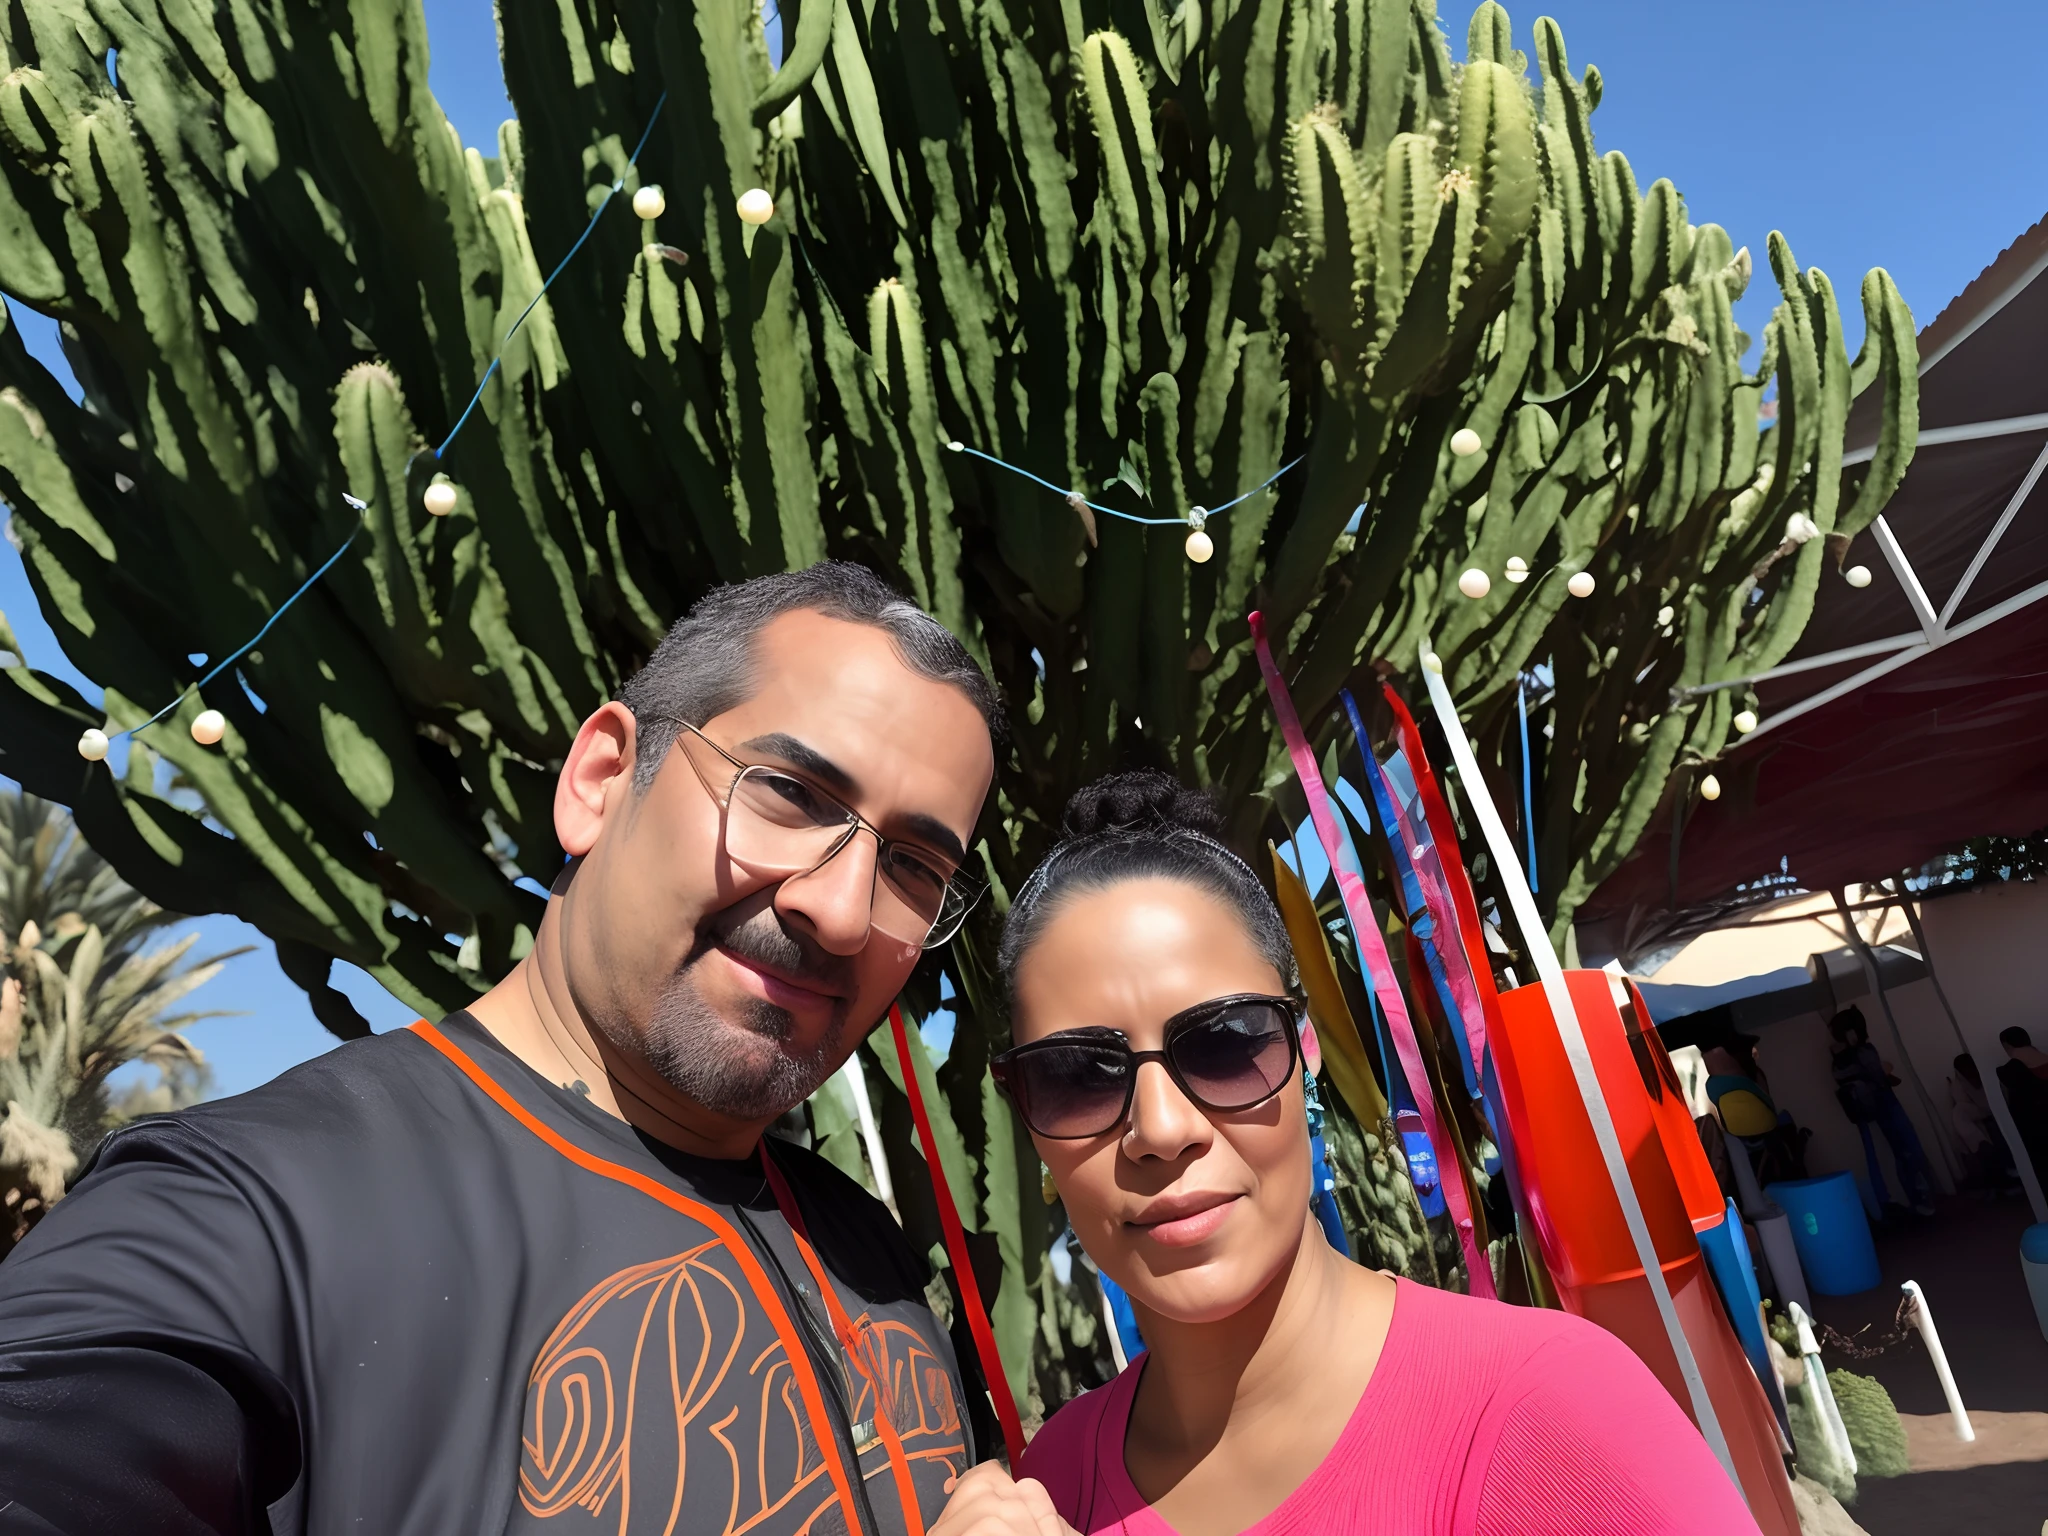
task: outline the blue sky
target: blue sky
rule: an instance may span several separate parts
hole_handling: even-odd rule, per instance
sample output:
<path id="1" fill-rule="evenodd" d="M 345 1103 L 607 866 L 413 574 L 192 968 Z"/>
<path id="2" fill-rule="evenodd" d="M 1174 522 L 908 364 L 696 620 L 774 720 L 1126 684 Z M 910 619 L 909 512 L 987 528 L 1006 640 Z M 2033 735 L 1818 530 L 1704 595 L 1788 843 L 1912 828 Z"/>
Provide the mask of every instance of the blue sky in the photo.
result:
<path id="1" fill-rule="evenodd" d="M 1967 8 L 1925 0 L 1554 0 L 1542 10 L 1509 6 L 1523 47 L 1535 15 L 1546 12 L 1561 22 L 1575 71 L 1595 62 L 1605 78 L 1605 97 L 1594 121 L 1601 148 L 1621 148 L 1643 183 L 1666 176 L 1684 193 L 1694 222 L 1718 222 L 1758 257 L 1758 276 L 1738 315 L 1758 335 L 1774 295 L 1761 254 L 1769 230 L 1783 230 L 1801 262 L 1825 269 L 1843 296 L 1852 346 L 1861 332 L 1854 293 L 1867 267 L 1888 268 L 1923 326 L 2008 243 L 2048 211 L 2048 118 L 2038 74 L 2048 50 L 2048 0 L 1984 0 Z M 333 1044 L 265 949 L 241 959 L 199 996 L 206 1006 L 242 1010 L 242 1016 L 198 1025 L 193 1037 L 213 1062 L 219 1092 L 240 1092 Z M 503 92 L 490 0 L 426 0 L 435 93 L 465 141 L 487 147 L 510 109 Z M 92 689 L 65 661 L 38 615 L 13 547 L 0 543 L 0 604 L 35 664 Z M 337 980 L 380 1029 L 408 1023 L 412 1015 L 359 973 L 337 966 Z M 206 951 L 262 940 L 251 928 L 223 916 L 201 921 Z M 33 349 L 59 367 L 53 327 L 15 308 Z M 1459 50 L 1470 6 L 1442 5 Z"/>

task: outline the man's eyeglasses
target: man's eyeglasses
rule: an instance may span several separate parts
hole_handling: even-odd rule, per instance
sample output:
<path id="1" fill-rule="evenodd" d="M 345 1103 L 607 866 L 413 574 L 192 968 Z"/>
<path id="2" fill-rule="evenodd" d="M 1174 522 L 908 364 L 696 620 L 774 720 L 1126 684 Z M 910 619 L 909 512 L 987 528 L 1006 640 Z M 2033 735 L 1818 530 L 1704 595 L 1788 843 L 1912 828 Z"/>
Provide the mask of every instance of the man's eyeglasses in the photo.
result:
<path id="1" fill-rule="evenodd" d="M 892 939 L 929 950 L 943 944 L 956 933 L 984 887 L 919 846 L 892 840 L 841 801 L 794 774 L 771 766 L 742 762 L 686 721 L 660 716 L 681 729 L 676 743 L 704 786 L 724 811 L 724 848 L 729 859 L 759 873 L 790 877 L 813 873 L 838 854 L 863 830 L 875 838 L 878 850 L 870 913 L 871 927 Z M 716 769 L 708 773 L 700 745 L 733 771 L 729 779 Z"/>
<path id="2" fill-rule="evenodd" d="M 1209 1113 L 1241 1112 L 1270 1100 L 1293 1078 L 1301 1059 L 1295 1004 L 1285 997 L 1242 995 L 1210 1000 L 1180 1012 L 1164 1024 L 1161 1050 L 1136 1052 L 1122 1032 L 1100 1026 L 1063 1031 L 998 1054 L 990 1062 L 991 1073 L 1033 1133 L 1050 1140 L 1087 1140 L 1120 1127 L 1129 1115 L 1140 1065 L 1159 1060 L 1186 1098 Z"/>

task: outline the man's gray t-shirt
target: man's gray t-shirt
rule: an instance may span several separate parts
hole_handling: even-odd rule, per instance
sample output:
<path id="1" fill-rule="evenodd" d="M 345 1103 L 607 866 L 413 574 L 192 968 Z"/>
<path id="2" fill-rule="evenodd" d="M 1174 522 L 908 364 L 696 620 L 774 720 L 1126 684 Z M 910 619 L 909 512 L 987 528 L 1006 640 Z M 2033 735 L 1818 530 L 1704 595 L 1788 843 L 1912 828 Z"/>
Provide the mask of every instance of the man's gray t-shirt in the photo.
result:
<path id="1" fill-rule="evenodd" d="M 0 1266 L 0 1532 L 304 1532 L 324 1536 L 489 1532 L 797 1536 L 906 1530 L 896 1478 L 876 1429 L 876 1375 L 927 1525 L 937 1518 L 949 1480 L 976 1460 L 976 1435 L 953 1344 L 926 1304 L 927 1272 L 881 1204 L 821 1158 L 781 1142 L 772 1150 L 871 1370 L 851 1363 L 757 1161 L 719 1162 L 677 1154 L 531 1072 L 464 1013 L 418 1028 L 344 1046 L 245 1096 L 142 1122 L 112 1135 L 79 1185 Z"/>

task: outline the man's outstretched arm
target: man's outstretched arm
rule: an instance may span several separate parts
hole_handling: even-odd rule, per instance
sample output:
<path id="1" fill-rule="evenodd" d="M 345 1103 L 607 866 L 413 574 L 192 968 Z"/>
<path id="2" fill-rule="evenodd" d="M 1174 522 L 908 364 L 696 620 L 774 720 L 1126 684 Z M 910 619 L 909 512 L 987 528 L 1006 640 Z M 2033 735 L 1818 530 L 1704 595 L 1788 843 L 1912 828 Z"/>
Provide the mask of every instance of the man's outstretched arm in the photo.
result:
<path id="1" fill-rule="evenodd" d="M 290 1490 L 300 1472 L 299 1414 L 276 1363 L 289 1359 L 284 1286 L 276 1245 L 241 1193 L 203 1158 L 182 1157 L 177 1133 L 147 1125 L 116 1139 L 87 1178 L 0 1265 L 0 1536 L 57 1531 L 66 1535 L 268 1533 L 267 1506 Z"/>

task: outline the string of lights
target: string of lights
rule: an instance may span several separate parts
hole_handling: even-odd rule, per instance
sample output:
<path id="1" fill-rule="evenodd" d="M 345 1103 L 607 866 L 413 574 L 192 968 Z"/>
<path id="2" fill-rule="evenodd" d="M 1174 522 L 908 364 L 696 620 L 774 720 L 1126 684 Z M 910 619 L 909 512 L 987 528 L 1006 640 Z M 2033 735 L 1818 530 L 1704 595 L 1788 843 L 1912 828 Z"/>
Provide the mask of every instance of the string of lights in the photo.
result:
<path id="1" fill-rule="evenodd" d="M 668 99 L 660 94 L 625 165 L 590 214 L 586 225 L 503 335 L 472 394 L 441 443 L 419 454 L 435 469 L 421 496 L 424 509 L 435 518 L 451 514 L 460 502 L 457 486 L 438 469 L 481 403 L 490 382 L 502 366 L 508 348 L 562 273 L 582 250 L 644 152 Z M 1215 551 L 1205 523 L 1264 492 L 1302 462 L 1303 455 L 1290 460 L 1252 488 L 1216 507 L 1191 506 L 1181 515 L 1148 517 L 1093 501 L 1079 490 L 1063 487 L 1019 465 L 953 438 L 944 447 L 1021 477 L 1061 497 L 1082 520 L 1090 545 L 1096 543 L 1096 513 L 1142 526 L 1186 526 L 1185 554 L 1193 563 L 1207 563 Z M 363 529 L 367 502 L 343 492 L 356 521 L 349 535 L 264 622 L 254 635 L 140 724 L 111 734 L 95 727 L 82 733 L 76 749 L 89 763 L 104 760 L 112 744 L 156 725 L 253 650 L 273 628 L 353 546 Z M 776 215 L 775 197 L 765 188 L 755 187 L 736 199 L 736 214 L 747 226 L 761 226 Z M 224 738 L 227 720 L 220 710 L 208 707 L 195 716 L 188 730 L 196 742 L 210 747 Z M 633 213 L 644 222 L 656 221 L 666 210 L 661 186 L 647 183 L 632 193 Z M 1456 585 L 1466 598 L 1476 601 L 1488 596 L 1493 581 L 1487 571 L 1474 566 L 1462 572 Z M 1485 449 L 1479 433 L 1464 427 L 1453 434 L 1449 446 L 1454 455 L 1467 458 Z M 1595 577 L 1586 570 L 1569 572 L 1565 583 L 1572 597 L 1587 598 L 1595 589 Z M 1519 586 L 1534 574 L 1521 556 L 1505 561 L 1504 579 Z M 655 242 L 645 248 L 647 257 L 685 265 L 688 253 Z M 1859 565 L 1844 574 L 1851 586 L 1868 586 L 1869 572 Z M 1756 715 L 1747 709 L 1734 718 L 1738 734 L 1755 728 Z M 1706 799 L 1718 795 L 1719 784 L 1710 775 L 1701 786 Z M 1788 539 L 1804 543 L 1809 528 L 1788 526 Z M 1424 658 L 1425 667 L 1442 665 L 1432 654 Z"/>
<path id="2" fill-rule="evenodd" d="M 252 637 L 142 723 L 112 734 L 93 727 L 82 733 L 76 749 L 87 762 L 103 761 L 114 742 L 135 736 L 175 711 L 190 693 L 201 690 L 256 647 L 293 606 L 342 558 L 363 531 L 367 502 L 344 491 L 342 498 L 356 516 L 355 526 L 340 546 L 275 610 Z M 507 348 L 557 279 L 584 246 L 647 145 L 668 97 L 661 93 L 625 166 L 591 213 L 585 227 L 505 333 L 468 403 L 438 448 L 422 451 L 438 464 L 479 405 L 489 383 L 502 364 Z M 226 721 L 220 709 L 207 708 L 194 717 L 189 730 L 196 743 L 215 746 L 225 735 Z M 453 512 L 458 500 L 454 484 L 436 479 L 423 493 L 424 508 L 437 518 Z M 643 220 L 657 219 L 665 210 L 665 197 L 659 185 L 644 185 L 633 194 L 632 209 Z M 738 214 L 749 223 L 760 224 L 772 213 L 772 197 L 756 188 L 739 199 Z M 674 260 L 669 247 L 657 247 L 659 254 Z M 754 217 L 762 200 L 769 211 Z"/>
<path id="3" fill-rule="evenodd" d="M 1213 556 L 1213 542 L 1204 529 L 1208 519 L 1228 511 L 1268 489 L 1305 457 L 1301 455 L 1281 466 L 1258 485 L 1216 508 L 1193 506 L 1181 517 L 1145 517 L 1091 501 L 1080 491 L 1063 488 L 1033 472 L 957 440 L 948 440 L 945 445 L 952 452 L 969 455 L 1032 481 L 1062 497 L 1082 517 L 1092 545 L 1096 540 L 1092 513 L 1098 513 L 1146 526 L 1185 526 L 1191 529 L 1185 546 L 1188 557 L 1196 563 L 1204 563 Z"/>

